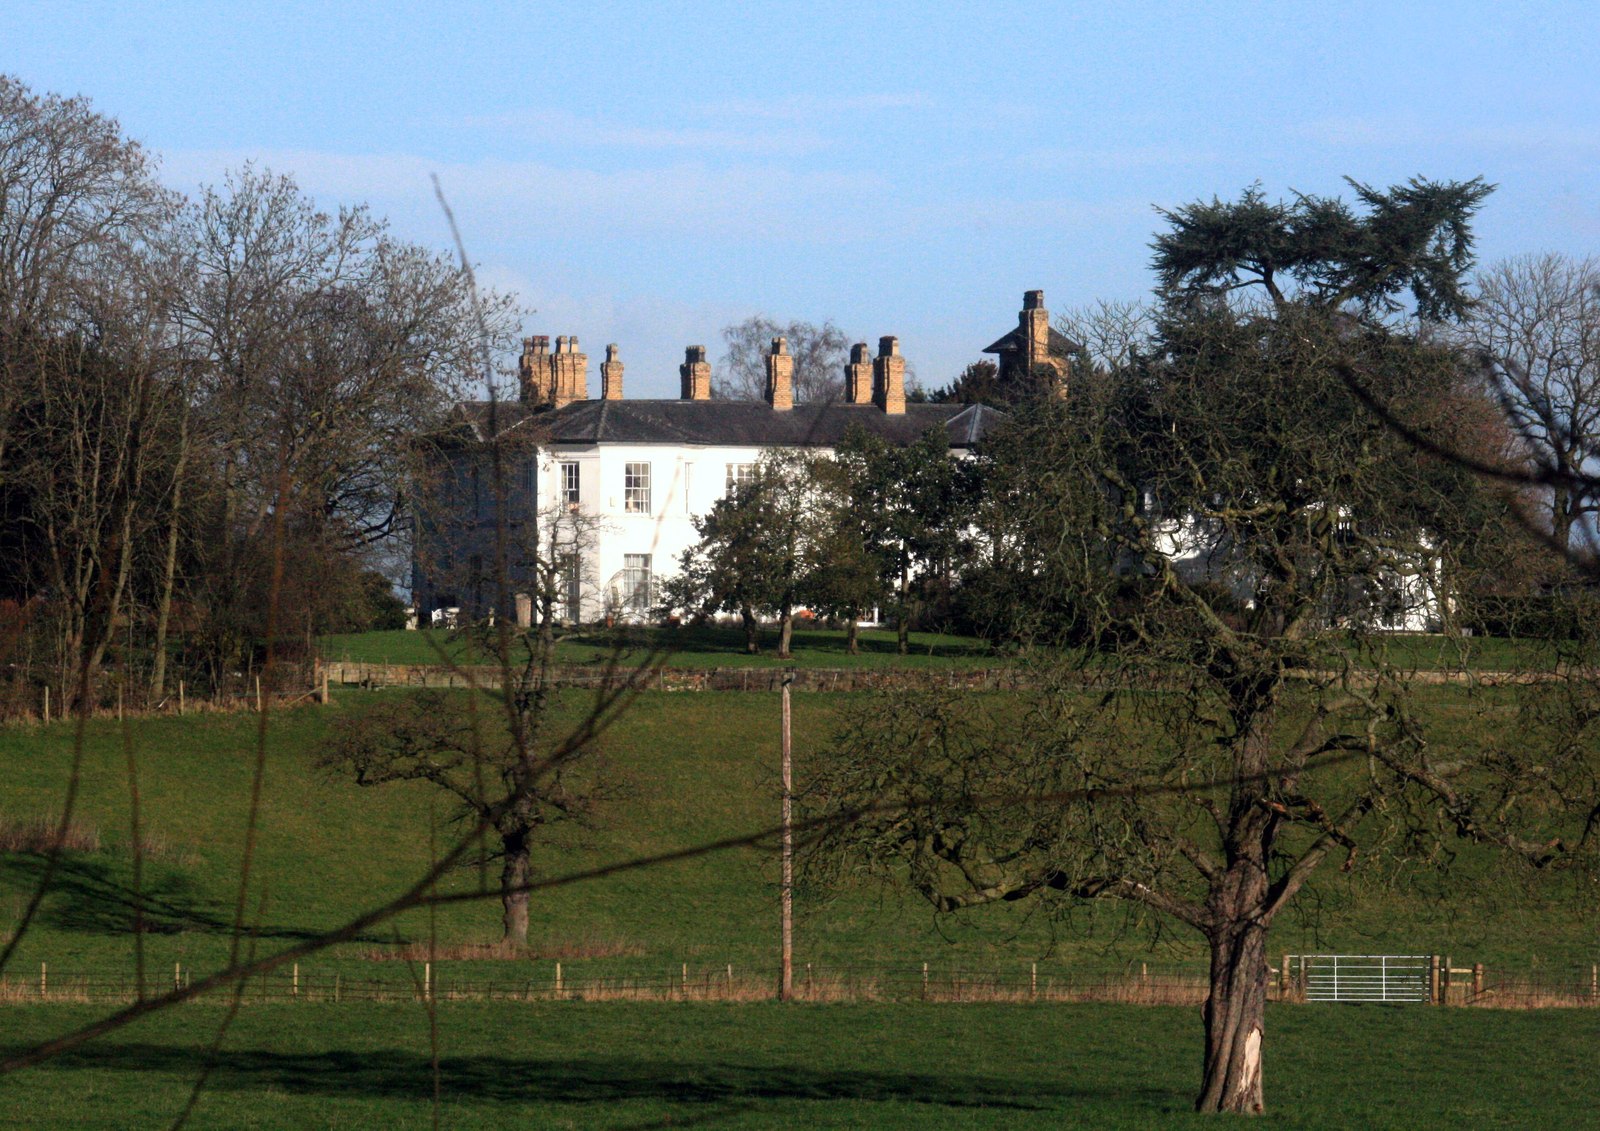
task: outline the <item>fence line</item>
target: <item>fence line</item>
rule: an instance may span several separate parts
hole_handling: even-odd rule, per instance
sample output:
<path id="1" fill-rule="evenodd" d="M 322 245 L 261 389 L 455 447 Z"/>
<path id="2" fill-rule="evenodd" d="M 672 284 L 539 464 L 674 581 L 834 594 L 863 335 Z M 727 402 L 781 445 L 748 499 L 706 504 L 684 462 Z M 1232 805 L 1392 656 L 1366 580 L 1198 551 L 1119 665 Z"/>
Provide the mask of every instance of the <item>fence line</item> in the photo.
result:
<path id="1" fill-rule="evenodd" d="M 412 963 L 405 976 L 371 977 L 295 966 L 250 978 L 242 990 L 245 1003 L 315 1003 L 435 1001 L 528 1001 L 750 1002 L 776 999 L 780 973 L 728 964 L 696 965 L 681 963 L 652 973 L 575 978 L 558 962 L 533 964 L 517 976 L 487 976 L 451 970 L 446 963 Z M 1040 969 L 1037 963 L 1001 969 L 979 969 L 923 963 L 834 967 L 805 962 L 794 967 L 794 999 L 815 1002 L 1039 1003 L 1106 1002 L 1153 1005 L 1200 1005 L 1209 992 L 1204 972 L 1141 969 L 1117 974 Z M 1458 969 L 1477 975 L 1439 1003 L 1501 1008 L 1600 1007 L 1600 964 L 1577 969 L 1568 977 L 1503 974 L 1492 976 L 1479 964 Z M 43 962 L 37 975 L 0 977 L 0 1004 L 51 1002 L 124 1003 L 141 997 L 133 976 L 56 971 Z M 1298 1004 L 1309 1000 L 1292 963 L 1271 970 L 1271 999 Z M 189 983 L 191 971 L 178 964 L 170 976 L 147 977 L 142 993 L 146 998 Z"/>

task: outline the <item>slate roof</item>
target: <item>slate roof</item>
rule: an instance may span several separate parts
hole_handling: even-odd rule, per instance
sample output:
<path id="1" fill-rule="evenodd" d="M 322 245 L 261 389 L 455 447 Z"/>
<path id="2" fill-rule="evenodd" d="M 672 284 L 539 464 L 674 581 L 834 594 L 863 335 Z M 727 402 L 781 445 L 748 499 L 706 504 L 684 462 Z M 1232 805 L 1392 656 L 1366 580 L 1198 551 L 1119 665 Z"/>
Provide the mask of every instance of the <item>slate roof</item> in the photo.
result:
<path id="1" fill-rule="evenodd" d="M 836 446 L 852 424 L 897 444 L 910 444 L 932 428 L 944 428 L 952 447 L 972 447 L 1003 414 L 988 406 L 952 404 L 907 404 L 905 414 L 887 414 L 875 406 L 840 403 L 798 404 L 788 411 L 776 411 L 764 402 L 724 400 L 580 400 L 558 409 L 533 408 L 514 402 L 495 405 L 497 427 L 502 436 L 527 430 L 543 444 L 635 443 L 722 446 Z M 485 401 L 460 404 L 457 411 L 479 440 L 488 439 L 489 406 Z"/>
<path id="2" fill-rule="evenodd" d="M 985 348 L 980 352 L 995 354 L 1020 351 L 1025 347 L 1020 327 L 1014 328 L 995 342 Z M 1078 351 L 1081 347 L 1074 341 L 1058 331 L 1053 326 L 1048 329 L 1048 348 L 1051 356 L 1068 356 Z"/>

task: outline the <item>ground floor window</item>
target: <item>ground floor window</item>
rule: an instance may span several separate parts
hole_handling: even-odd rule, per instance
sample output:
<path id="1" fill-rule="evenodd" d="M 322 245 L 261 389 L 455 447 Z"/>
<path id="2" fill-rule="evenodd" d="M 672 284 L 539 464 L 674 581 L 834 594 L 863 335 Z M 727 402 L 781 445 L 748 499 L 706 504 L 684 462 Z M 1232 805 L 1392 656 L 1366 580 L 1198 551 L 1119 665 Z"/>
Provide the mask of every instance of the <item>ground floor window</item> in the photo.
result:
<path id="1" fill-rule="evenodd" d="M 622 577 L 621 596 L 624 609 L 631 613 L 644 614 L 649 610 L 651 603 L 652 567 L 651 554 L 625 554 Z"/>

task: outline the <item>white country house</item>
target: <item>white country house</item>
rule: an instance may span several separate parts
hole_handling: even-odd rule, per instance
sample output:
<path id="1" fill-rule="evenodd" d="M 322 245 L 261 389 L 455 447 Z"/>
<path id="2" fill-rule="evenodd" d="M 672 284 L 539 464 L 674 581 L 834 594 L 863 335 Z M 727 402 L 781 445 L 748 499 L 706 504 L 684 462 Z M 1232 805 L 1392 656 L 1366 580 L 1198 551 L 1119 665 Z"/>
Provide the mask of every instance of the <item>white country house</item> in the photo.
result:
<path id="1" fill-rule="evenodd" d="M 689 346 L 680 370 L 681 396 L 669 399 L 625 398 L 617 346 L 607 346 L 598 400 L 587 397 L 586 361 L 575 338 L 530 337 L 523 342 L 518 402 L 459 404 L 449 430 L 437 439 L 437 477 L 422 493 L 413 570 L 413 597 L 421 623 L 458 609 L 467 616 L 485 616 L 494 606 L 497 537 L 504 539 L 512 592 L 523 580 L 517 548 L 537 537 L 567 539 L 561 613 L 576 621 L 643 616 L 656 586 L 698 539 L 694 522 L 750 473 L 764 451 L 785 447 L 830 452 L 853 426 L 903 445 L 936 428 L 957 456 L 971 450 L 1000 414 L 982 405 L 907 403 L 899 339 L 885 335 L 874 357 L 865 342 L 854 345 L 846 365 L 844 399 L 820 403 L 794 403 L 793 359 L 783 338 L 774 339 L 766 357 L 767 385 L 764 401 L 714 399 L 705 347 Z M 1006 375 L 1019 366 L 1053 364 L 1064 373 L 1065 361 L 1052 359 L 1053 331 L 1039 291 L 1030 291 L 1014 330 L 989 347 Z M 517 620 L 528 619 L 529 602 L 518 597 Z M 495 474 L 505 505 L 496 506 Z M 499 471 L 491 457 L 498 437 Z"/>

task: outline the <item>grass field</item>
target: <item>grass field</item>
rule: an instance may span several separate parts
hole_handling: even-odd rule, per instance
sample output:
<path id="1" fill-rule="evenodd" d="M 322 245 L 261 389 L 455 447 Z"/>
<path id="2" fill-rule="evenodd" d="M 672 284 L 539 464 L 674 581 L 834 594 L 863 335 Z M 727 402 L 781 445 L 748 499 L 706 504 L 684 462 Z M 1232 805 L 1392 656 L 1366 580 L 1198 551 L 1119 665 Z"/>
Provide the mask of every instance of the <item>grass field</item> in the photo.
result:
<path id="1" fill-rule="evenodd" d="M 1081 1128 L 1215 1127 L 1218 1118 L 1189 1114 L 1200 1059 L 1200 1025 L 1195 1009 L 1123 1006 L 454 1005 L 438 1008 L 440 1117 L 444 1127 L 662 1127 Z M 1573 1128 L 1593 1125 L 1595 1017 L 1592 1011 L 1487 1012 L 1423 1007 L 1273 1007 L 1267 1013 L 1265 1126 L 1288 1128 Z M 418 1005 L 248 1006 L 239 1014 L 189 1125 L 243 1128 L 417 1128 L 431 1125 L 433 1085 L 427 1016 Z M 101 1128 L 167 1125 L 184 1105 L 222 1010 L 202 1005 L 179 1008 L 0 1083 L 7 1126 Z M 3 1053 L 92 1017 L 81 1007 L 19 1007 L 7 1010 Z"/>
<path id="2" fill-rule="evenodd" d="M 1156 1119 L 1180 1125 L 1199 1071 L 1195 1008 L 1082 1005 L 770 1005 L 451 1002 L 441 1004 L 445 1126 L 712 1126 L 1144 1126 Z M 149 982 L 168 985 L 174 963 L 196 978 L 225 962 L 252 775 L 256 719 L 248 714 L 92 722 L 83 753 L 78 848 L 66 854 L 56 883 L 6 975 L 24 995 L 45 962 L 57 988 L 81 973 L 130 978 L 134 968 L 133 921 L 142 916 Z M 1577 1126 L 1591 1095 L 1596 1012 L 1283 1006 L 1269 1015 L 1269 1122 L 1288 1127 Z M 457 957 L 458 948 L 497 939 L 499 906 L 492 898 L 439 911 L 437 980 L 549 981 L 559 960 L 570 984 L 604 976 L 663 981 L 683 970 L 772 979 L 776 955 L 775 866 L 770 854 L 739 850 L 541 894 L 533 904 L 530 952 L 508 959 Z M 380 692 L 346 692 L 331 706 L 277 711 L 270 715 L 252 915 L 257 954 L 300 940 L 393 893 L 428 864 L 430 822 L 449 837 L 448 811 L 420 785 L 361 789 L 312 766 L 330 721 Z M 1272 929 L 1271 952 L 1436 953 L 1522 972 L 1561 971 L 1600 960 L 1592 898 L 1566 877 L 1521 873 L 1467 850 L 1452 871 L 1412 870 L 1387 883 L 1329 870 Z M 601 743 L 626 792 L 592 829 L 546 845 L 536 861 L 545 876 L 770 826 L 775 819 L 778 697 L 768 694 L 644 694 Z M 426 1018 L 416 1004 L 263 1005 L 252 998 L 226 1048 L 194 1126 L 426 1126 L 430 1119 Z M 939 922 L 915 899 L 873 889 L 828 893 L 800 890 L 796 960 L 827 972 L 931 965 L 935 978 L 955 969 L 1020 975 L 1037 962 L 1041 980 L 1134 969 L 1202 970 L 1195 939 L 1128 918 L 1120 904 L 1083 907 L 1060 929 L 1017 904 Z M 6 1122 L 44 1126 L 133 1126 L 167 1122 L 182 1104 L 200 1046 L 221 1012 L 198 1002 L 0 1084 Z M 9 829 L 57 812 L 73 754 L 70 726 L 0 729 L 1 817 Z M 301 964 L 306 978 L 378 981 L 406 994 L 419 972 L 411 962 L 376 960 L 429 937 L 429 921 L 418 912 Z M 840 693 L 795 698 L 796 760 L 801 767 L 877 698 Z M 13 1049 L 96 1015 L 92 1006 L 20 1003 L 4 1007 L 4 1039 Z M 37 852 L 0 854 L 0 924 L 14 926 L 43 864 Z M 135 898 L 128 839 L 129 750 L 138 775 L 148 855 L 142 903 Z M 1447 741 L 1451 726 L 1474 725 L 1456 688 L 1423 692 Z M 450 877 L 447 889 L 472 890 L 479 878 L 472 868 Z"/>
<path id="3" fill-rule="evenodd" d="M 169 972 L 174 962 L 201 973 L 225 957 L 254 763 L 255 718 L 210 715 L 91 724 L 83 768 L 79 822 L 98 835 L 98 849 L 68 853 L 55 890 L 18 954 L 14 969 L 132 973 L 134 900 L 128 837 L 127 738 L 136 758 L 148 855 L 143 908 L 149 966 Z M 438 820 L 441 839 L 451 836 L 450 812 L 425 786 L 395 785 L 365 790 L 316 770 L 311 762 L 337 706 L 276 712 L 269 730 L 253 913 L 262 947 L 300 939 L 397 890 L 427 865 L 430 820 Z M 777 696 L 648 693 L 602 740 L 603 753 L 626 790 L 591 829 L 546 844 L 535 861 L 544 876 L 770 827 L 776 821 Z M 1419 866 L 1386 883 L 1329 869 L 1272 931 L 1272 952 L 1439 953 L 1504 969 L 1557 971 L 1600 960 L 1592 910 L 1570 876 L 1524 873 L 1468 848 L 1450 873 Z M 542 894 L 533 905 L 530 958 L 544 978 L 552 960 L 565 961 L 570 977 L 663 977 L 683 966 L 769 970 L 775 954 L 775 867 L 771 855 L 744 849 Z M 1016 904 L 940 921 L 916 898 L 874 889 L 824 893 L 800 890 L 797 960 L 832 969 L 886 963 L 1017 970 L 1037 960 L 1046 976 L 1148 963 L 1162 968 L 1198 964 L 1202 953 L 1189 935 L 1128 921 L 1123 904 L 1090 905 L 1060 930 Z M 0 769 L 7 781 L 0 816 L 14 824 L 56 813 L 71 760 L 71 729 L 59 725 L 0 730 Z M 795 703 L 796 760 L 801 769 L 858 711 L 873 709 L 870 695 L 798 696 Z M 370 964 L 363 956 L 427 936 L 427 923 L 418 914 L 317 959 L 318 968 L 407 979 L 402 963 Z M 439 912 L 437 938 L 448 947 L 497 939 L 499 905 L 491 898 Z M 0 915 L 14 922 L 42 868 L 42 857 L 21 851 L 0 857 Z M 507 962 L 463 965 L 461 975 L 501 976 Z M 473 888 L 480 874 L 469 868 L 447 881 L 455 891 Z M 1433 689 L 1437 713 L 1449 713 L 1455 692 Z"/>
<path id="4" fill-rule="evenodd" d="M 794 666 L 833 668 L 934 668 L 1002 666 L 1008 661 L 974 638 L 919 632 L 910 634 L 908 655 L 900 656 L 894 631 L 862 629 L 857 654 L 848 653 L 845 632 L 798 626 L 793 635 L 793 657 L 782 661 L 776 655 L 777 634 L 770 626 L 762 633 L 760 653 L 746 653 L 743 630 L 724 626 L 645 628 L 624 626 L 613 630 L 596 629 L 566 638 L 558 645 L 557 660 L 574 664 L 603 661 L 617 654 L 636 657 L 653 648 L 661 649 L 668 666 L 700 668 Z M 374 663 L 423 664 L 493 662 L 462 635 L 445 631 L 385 631 L 324 636 L 318 640 L 319 653 L 327 659 Z"/>

